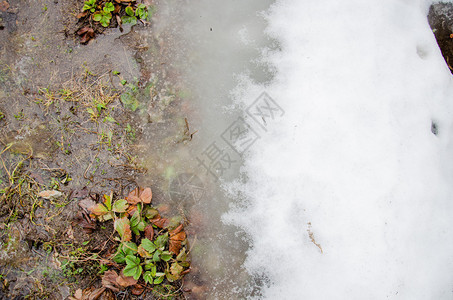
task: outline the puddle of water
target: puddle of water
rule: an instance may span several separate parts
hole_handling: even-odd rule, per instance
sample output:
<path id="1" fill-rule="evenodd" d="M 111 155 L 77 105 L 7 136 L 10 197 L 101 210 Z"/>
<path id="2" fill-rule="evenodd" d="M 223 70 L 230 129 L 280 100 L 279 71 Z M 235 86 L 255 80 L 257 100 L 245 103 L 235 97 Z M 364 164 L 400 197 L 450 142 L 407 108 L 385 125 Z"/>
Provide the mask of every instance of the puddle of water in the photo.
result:
<path id="1" fill-rule="evenodd" d="M 228 142 L 229 130 L 240 117 L 245 118 L 245 108 L 236 104 L 234 91 L 245 78 L 259 84 L 266 84 L 272 80 L 272 69 L 261 61 L 264 49 L 273 49 L 277 44 L 264 34 L 266 22 L 263 12 L 268 9 L 273 1 L 230 2 L 218 1 L 197 1 L 184 6 L 177 1 L 159 2 L 152 34 L 166 45 L 168 70 L 177 70 L 171 80 L 177 78 L 177 91 L 174 95 L 178 100 L 167 106 L 167 112 L 173 112 L 173 117 L 168 119 L 165 113 L 143 125 L 144 135 L 140 146 L 144 164 L 150 172 L 149 176 L 141 179 L 157 189 L 153 199 L 155 203 L 174 203 L 189 221 L 191 225 L 187 228 L 192 249 L 193 269 L 185 281 L 185 289 L 192 289 L 192 297 L 212 299 L 241 299 L 258 295 L 263 278 L 249 274 L 242 265 L 249 246 L 247 236 L 235 226 L 224 225 L 222 216 L 230 207 L 232 200 L 225 195 L 222 185 L 238 178 L 242 160 L 242 149 Z M 259 130 L 255 123 L 254 130 Z"/>

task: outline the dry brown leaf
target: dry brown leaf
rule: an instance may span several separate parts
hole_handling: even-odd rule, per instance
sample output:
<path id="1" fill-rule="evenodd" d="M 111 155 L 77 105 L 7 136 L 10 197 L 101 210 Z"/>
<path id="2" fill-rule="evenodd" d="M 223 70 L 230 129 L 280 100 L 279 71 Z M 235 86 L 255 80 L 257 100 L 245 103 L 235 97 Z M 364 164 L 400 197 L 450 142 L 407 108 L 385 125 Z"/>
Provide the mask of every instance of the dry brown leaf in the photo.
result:
<path id="1" fill-rule="evenodd" d="M 136 188 L 129 193 L 128 197 L 131 196 L 139 197 L 139 195 L 141 191 L 139 187 Z"/>
<path id="2" fill-rule="evenodd" d="M 151 220 L 151 223 L 155 225 L 159 228 L 163 228 L 168 225 L 169 221 L 167 218 L 163 218 L 159 216 L 158 217 Z"/>
<path id="3" fill-rule="evenodd" d="M 142 201 L 147 204 L 151 203 L 152 197 L 152 192 L 151 188 L 147 187 L 149 188 L 145 188 L 141 194 L 139 196 Z"/>
<path id="4" fill-rule="evenodd" d="M 118 274 L 113 270 L 109 270 L 105 272 L 103 277 L 102 278 L 102 286 L 106 288 L 110 289 L 115 292 L 119 292 L 119 286 L 117 283 Z"/>
<path id="5" fill-rule="evenodd" d="M 182 247 L 182 243 L 186 238 L 186 234 L 184 230 L 183 231 L 183 226 L 181 223 L 178 227 L 173 230 L 169 232 L 170 236 L 169 245 L 169 251 L 174 253 L 178 255 Z"/>
<path id="6" fill-rule="evenodd" d="M 121 10 L 121 6 L 119 5 L 115 5 L 115 10 L 114 8 L 113 14 L 118 14 L 119 14 L 119 13 Z M 117 16 L 117 20 L 118 22 L 118 18 L 121 22 L 121 18 L 117 15 L 116 18 Z"/>
<path id="7" fill-rule="evenodd" d="M 83 298 L 85 299 L 90 300 L 97 300 L 104 292 L 106 288 L 104 287 L 93 290 L 88 296 Z"/>
<path id="8" fill-rule="evenodd" d="M 142 294 L 145 288 L 141 284 L 137 284 L 132 288 L 131 292 L 133 295 L 138 296 Z"/>
<path id="9" fill-rule="evenodd" d="M 89 27 L 83 27 L 76 33 L 81 36 L 81 42 L 82 44 L 86 43 L 93 38 L 94 38 L 95 34 L 93 29 Z"/>
<path id="10" fill-rule="evenodd" d="M 139 197 L 132 195 L 130 195 L 126 197 L 127 202 L 130 204 L 134 205 L 141 202 L 141 199 Z"/>
<path id="11" fill-rule="evenodd" d="M 62 194 L 62 193 L 58 191 L 54 190 L 44 190 L 46 191 L 42 191 L 37 195 L 39 196 L 46 199 L 52 199 L 57 198 L 63 195 Z"/>
<path id="12" fill-rule="evenodd" d="M 154 236 L 154 230 L 152 225 L 147 225 L 144 230 L 145 237 L 152 241 Z"/>
<path id="13" fill-rule="evenodd" d="M 140 202 L 147 203 L 151 203 L 152 197 L 152 191 L 149 187 L 147 188 L 143 188 L 139 187 L 130 192 L 126 199 L 130 204 L 136 204 Z"/>
<path id="14" fill-rule="evenodd" d="M 124 276 L 124 275 L 121 271 L 120 277 L 119 275 L 116 279 L 116 283 L 121 286 L 124 287 L 128 287 L 136 284 L 138 282 L 131 276 Z"/>
<path id="15" fill-rule="evenodd" d="M 82 12 L 76 15 L 78 16 L 75 16 L 79 19 L 85 17 L 88 13 L 88 11 L 83 11 L 85 12 Z"/>
<path id="16" fill-rule="evenodd" d="M 183 224 L 181 224 L 173 230 L 169 232 L 170 237 L 171 237 L 179 233 L 183 230 Z"/>
<path id="17" fill-rule="evenodd" d="M 181 232 L 171 237 L 170 236 L 170 240 L 178 241 L 182 241 L 181 242 L 185 240 L 186 239 L 186 235 L 184 231 Z"/>
<path id="18" fill-rule="evenodd" d="M 177 255 L 179 254 L 182 247 L 181 241 L 170 240 L 169 243 L 169 251 Z"/>

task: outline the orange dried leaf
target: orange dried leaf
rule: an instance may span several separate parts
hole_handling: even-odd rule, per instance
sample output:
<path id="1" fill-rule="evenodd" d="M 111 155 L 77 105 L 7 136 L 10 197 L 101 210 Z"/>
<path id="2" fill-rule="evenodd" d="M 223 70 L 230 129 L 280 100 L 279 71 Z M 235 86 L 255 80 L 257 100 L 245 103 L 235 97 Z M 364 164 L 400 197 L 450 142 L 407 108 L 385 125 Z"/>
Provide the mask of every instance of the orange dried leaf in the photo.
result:
<path id="1" fill-rule="evenodd" d="M 132 195 L 128 195 L 130 196 L 126 197 L 127 202 L 130 204 L 134 205 L 142 201 L 141 200 L 139 197 Z"/>
<path id="2" fill-rule="evenodd" d="M 151 203 L 152 197 L 152 190 L 149 188 L 145 188 L 141 194 L 140 193 L 140 198 L 143 202 L 148 204 Z"/>
<path id="3" fill-rule="evenodd" d="M 170 236 L 171 237 L 179 233 L 183 230 L 183 225 L 181 224 L 173 230 L 169 232 Z"/>
<path id="4" fill-rule="evenodd" d="M 139 197 L 140 191 L 140 190 L 138 187 L 136 188 L 129 193 L 128 197 L 131 196 Z"/>
<path id="5" fill-rule="evenodd" d="M 145 288 L 143 288 L 145 287 L 139 284 L 135 284 L 131 291 L 131 292 L 133 295 L 138 296 L 142 294 Z"/>
<path id="6" fill-rule="evenodd" d="M 164 228 L 169 222 L 167 218 L 163 218 L 159 216 L 159 217 L 152 220 L 151 219 L 151 223 L 155 225 L 159 228 Z"/>
<path id="7" fill-rule="evenodd" d="M 82 12 L 76 15 L 78 16 L 75 16 L 79 19 L 85 17 L 88 13 L 88 11 L 83 11 L 85 12 Z"/>
<path id="8" fill-rule="evenodd" d="M 178 255 L 182 247 L 181 241 L 174 240 L 170 240 L 169 243 L 169 251 L 177 255 Z"/>
<path id="9" fill-rule="evenodd" d="M 121 272 L 120 276 L 117 277 L 116 282 L 118 284 L 123 287 L 128 287 L 136 284 L 138 282 L 131 276 L 124 276 L 123 272 Z"/>
<path id="10" fill-rule="evenodd" d="M 144 230 L 145 237 L 152 241 L 154 236 L 154 230 L 152 225 L 147 225 Z"/>
<path id="11" fill-rule="evenodd" d="M 183 231 L 179 233 L 170 237 L 170 240 L 178 241 L 182 241 L 181 242 L 185 240 L 186 239 L 186 235 L 184 231 Z"/>
<path id="12" fill-rule="evenodd" d="M 110 289 L 115 292 L 119 292 L 119 290 L 117 282 L 118 274 L 113 270 L 109 270 L 105 272 L 103 277 L 102 278 L 102 286 L 106 288 Z"/>

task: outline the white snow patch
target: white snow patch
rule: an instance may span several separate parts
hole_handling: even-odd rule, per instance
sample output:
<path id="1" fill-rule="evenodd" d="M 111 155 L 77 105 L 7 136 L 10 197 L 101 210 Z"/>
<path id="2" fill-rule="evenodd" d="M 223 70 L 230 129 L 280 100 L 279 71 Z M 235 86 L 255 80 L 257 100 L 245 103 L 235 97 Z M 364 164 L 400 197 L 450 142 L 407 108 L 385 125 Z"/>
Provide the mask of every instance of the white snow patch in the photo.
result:
<path id="1" fill-rule="evenodd" d="M 247 209 L 234 209 L 224 217 L 225 221 L 242 227 L 251 235 L 253 247 L 248 254 L 246 266 L 251 273 L 268 274 L 271 284 L 262 290 L 265 299 L 452 299 L 453 291 L 453 82 L 427 21 L 428 2 L 395 0 L 363 1 L 288 0 L 279 2 L 270 10 L 268 33 L 279 40 L 282 50 L 267 57 L 277 71 L 275 82 L 264 89 L 287 112 L 279 122 L 273 123 L 250 150 L 243 169 L 248 179 L 246 184 L 238 183 L 234 188 L 245 194 L 248 202 Z M 263 91 L 264 87 L 247 84 L 238 101 L 247 106 Z M 438 125 L 438 136 L 430 132 L 433 120 Z M 311 241 L 308 222 L 315 241 L 322 247 L 323 252 Z"/>

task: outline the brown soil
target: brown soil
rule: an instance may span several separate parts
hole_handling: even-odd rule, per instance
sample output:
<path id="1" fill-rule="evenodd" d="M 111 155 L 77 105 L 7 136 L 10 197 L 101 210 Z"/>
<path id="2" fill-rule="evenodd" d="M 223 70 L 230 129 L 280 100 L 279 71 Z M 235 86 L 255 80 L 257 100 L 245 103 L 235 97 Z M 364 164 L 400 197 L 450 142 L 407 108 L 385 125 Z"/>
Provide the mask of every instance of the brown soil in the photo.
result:
<path id="1" fill-rule="evenodd" d="M 187 116 L 188 108 L 177 95 L 180 88 L 178 77 L 166 55 L 169 44 L 165 31 L 154 35 L 152 22 L 147 28 L 142 24 L 124 28 L 123 33 L 117 28 L 109 28 L 85 45 L 80 45 L 80 38 L 76 33 L 81 26 L 76 16 L 85 1 L 55 0 L 34 1 L 30 0 L 6 1 L 0 0 L 0 268 L 0 299 L 64 299 L 73 294 L 76 289 L 100 285 L 100 264 L 83 262 L 88 253 L 100 253 L 106 256 L 116 243 L 109 238 L 112 232 L 111 224 L 102 227 L 98 224 L 92 233 L 87 234 L 76 220 L 80 211 L 79 200 L 112 191 L 123 196 L 138 185 L 153 185 L 153 204 L 166 203 L 164 187 L 158 184 L 163 181 L 164 174 L 146 175 L 148 168 L 137 156 L 145 150 L 140 145 L 141 140 L 154 142 L 153 147 L 165 151 L 186 140 L 185 126 L 181 121 Z M 56 199 L 44 199 L 37 195 L 42 190 L 58 190 L 64 194 Z M 134 298 L 129 291 L 110 295 L 104 297 Z M 139 107 L 131 110 L 131 104 L 121 100 L 121 95 L 125 95 Z M 164 152 L 155 154 L 157 161 L 165 156 Z M 76 262 L 71 265 L 64 265 L 65 258 Z M 146 299 L 156 299 L 149 293 Z"/>

